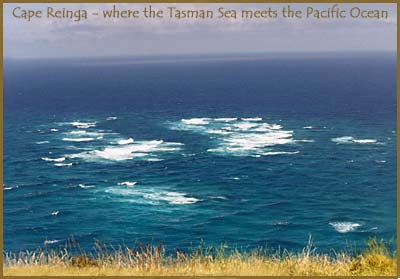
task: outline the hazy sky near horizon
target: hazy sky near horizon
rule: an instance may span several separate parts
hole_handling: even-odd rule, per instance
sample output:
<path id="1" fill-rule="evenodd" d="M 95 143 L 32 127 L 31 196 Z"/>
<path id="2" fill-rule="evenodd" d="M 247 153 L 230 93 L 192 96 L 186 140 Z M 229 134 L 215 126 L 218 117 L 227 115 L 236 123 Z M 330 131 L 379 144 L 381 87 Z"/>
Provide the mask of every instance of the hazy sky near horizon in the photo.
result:
<path id="1" fill-rule="evenodd" d="M 274 52 L 313 52 L 336 51 L 396 51 L 396 4 L 339 4 L 339 8 L 348 10 L 356 6 L 366 9 L 379 9 L 389 11 L 389 19 L 324 19 L 320 20 L 310 19 L 269 19 L 247 20 L 214 19 L 208 20 L 191 19 L 179 20 L 167 18 L 159 19 L 108 19 L 90 16 L 90 12 L 113 8 L 111 4 L 7 4 L 3 7 L 4 34 L 4 58 L 39 58 L 72 57 L 141 55 L 173 54 L 200 54 Z M 46 11 L 47 7 L 74 9 L 89 9 L 89 19 L 77 23 L 68 19 L 34 19 L 29 22 L 12 16 L 13 9 L 18 6 L 24 9 L 39 9 Z M 227 9 L 269 9 L 267 8 L 280 9 L 288 4 L 151 4 L 155 8 L 165 8 L 169 6 L 175 6 L 181 9 L 210 9 L 215 11 L 221 6 Z M 305 10 L 306 5 L 325 10 L 334 4 L 290 4 L 291 8 Z M 143 9 L 147 4 L 120 4 L 116 6 L 125 9 Z"/>

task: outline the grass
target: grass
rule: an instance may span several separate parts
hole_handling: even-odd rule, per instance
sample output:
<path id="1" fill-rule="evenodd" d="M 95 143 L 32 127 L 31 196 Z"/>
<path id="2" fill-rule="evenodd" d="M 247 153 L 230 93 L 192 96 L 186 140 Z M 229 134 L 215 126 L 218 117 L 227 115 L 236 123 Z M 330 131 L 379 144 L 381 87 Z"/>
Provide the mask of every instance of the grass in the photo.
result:
<path id="1" fill-rule="evenodd" d="M 156 246 L 143 245 L 139 243 L 135 248 L 123 247 L 114 248 L 95 242 L 94 252 L 89 254 L 83 251 L 72 241 L 76 251 L 72 254 L 69 246 L 59 250 L 40 250 L 17 253 L 4 253 L 4 260 L 3 275 L 8 276 L 45 276 L 49 275 L 66 276 L 180 276 L 199 276 L 203 275 L 224 276 L 232 275 L 239 276 L 285 276 L 289 275 L 306 276 L 391 276 L 397 275 L 396 256 L 389 253 L 383 241 L 378 242 L 374 237 L 368 242 L 368 246 L 363 252 L 356 255 L 354 251 L 329 254 L 318 254 L 310 240 L 308 244 L 301 252 L 293 253 L 286 251 L 269 251 L 265 249 L 258 249 L 248 252 L 230 249 L 223 245 L 214 248 L 201 246 L 189 252 L 184 252 L 177 249 L 167 256 L 163 244 Z"/>

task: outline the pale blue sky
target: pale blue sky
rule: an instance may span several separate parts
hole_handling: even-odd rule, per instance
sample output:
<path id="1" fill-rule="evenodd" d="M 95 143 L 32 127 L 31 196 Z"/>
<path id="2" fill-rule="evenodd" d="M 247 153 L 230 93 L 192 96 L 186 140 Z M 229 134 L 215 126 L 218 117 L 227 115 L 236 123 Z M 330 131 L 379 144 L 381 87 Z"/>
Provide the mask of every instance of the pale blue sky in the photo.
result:
<path id="1" fill-rule="evenodd" d="M 358 6 L 364 9 L 383 9 L 389 11 L 389 18 L 385 20 L 346 19 L 342 20 L 328 19 L 321 20 L 309 19 L 290 20 L 286 19 L 232 20 L 225 19 L 201 20 L 178 20 L 168 19 L 148 20 L 142 19 L 108 20 L 89 16 L 89 20 L 78 23 L 70 20 L 38 19 L 27 22 L 12 16 L 12 11 L 16 6 L 46 10 L 47 6 L 75 9 L 83 8 L 99 12 L 104 9 L 111 8 L 108 4 L 4 4 L 4 57 L 21 58 L 112 56 L 135 55 L 177 54 L 240 53 L 267 52 L 313 52 L 336 51 L 396 51 L 396 4 L 339 4 L 340 8 L 348 10 L 352 7 Z M 246 8 L 264 9 L 269 7 L 280 9 L 287 4 L 177 4 L 173 5 L 182 8 L 203 8 L 215 10 L 220 6 L 237 9 Z M 293 8 L 305 10 L 306 5 L 321 9 L 328 8 L 333 4 L 290 4 Z M 117 4 L 120 8 L 141 9 L 148 4 Z M 174 4 L 153 4 L 157 8 L 165 8 Z"/>

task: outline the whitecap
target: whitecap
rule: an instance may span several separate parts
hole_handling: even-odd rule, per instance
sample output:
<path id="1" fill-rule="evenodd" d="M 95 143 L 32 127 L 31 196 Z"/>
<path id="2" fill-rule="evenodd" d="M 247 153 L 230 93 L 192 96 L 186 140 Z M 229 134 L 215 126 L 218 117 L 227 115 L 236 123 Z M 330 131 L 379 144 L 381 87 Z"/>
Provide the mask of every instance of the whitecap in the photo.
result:
<path id="1" fill-rule="evenodd" d="M 198 202 L 202 200 L 192 197 L 187 197 L 185 193 L 173 192 L 159 192 L 161 193 L 156 193 L 144 194 L 144 197 L 148 199 L 159 201 L 165 201 L 169 203 L 170 204 L 178 205 L 189 204 L 193 204 Z"/>
<path id="2" fill-rule="evenodd" d="M 185 124 L 192 125 L 205 125 L 209 124 L 209 120 L 211 120 L 208 118 L 194 118 L 190 119 L 184 119 L 180 120 Z"/>
<path id="3" fill-rule="evenodd" d="M 358 140 L 354 139 L 353 142 L 357 143 L 366 144 L 371 143 L 375 143 L 378 141 L 374 139 L 366 139 Z"/>
<path id="4" fill-rule="evenodd" d="M 77 185 L 81 188 L 85 189 L 89 188 L 93 188 L 96 186 L 92 185 L 88 185 L 81 184 Z"/>
<path id="5" fill-rule="evenodd" d="M 59 211 L 55 211 L 50 214 L 53 216 L 57 216 L 59 213 Z"/>
<path id="6" fill-rule="evenodd" d="M 209 129 L 208 128 L 207 133 L 214 134 L 218 134 L 225 135 L 232 134 L 232 132 L 226 131 L 222 129 L 220 130 L 215 130 Z"/>
<path id="7" fill-rule="evenodd" d="M 129 144 L 134 142 L 135 141 L 131 138 L 124 140 L 118 140 L 117 143 L 121 145 L 124 145 Z"/>
<path id="8" fill-rule="evenodd" d="M 69 134 L 84 134 L 88 133 L 84 130 L 77 130 L 73 131 L 70 131 Z"/>
<path id="9" fill-rule="evenodd" d="M 87 137 L 85 138 L 65 138 L 61 139 L 64 141 L 77 142 L 84 142 L 91 141 L 95 140 L 95 138 Z"/>
<path id="10" fill-rule="evenodd" d="M 233 125 L 235 126 L 233 127 L 237 127 L 236 128 L 241 130 L 245 130 L 245 131 L 258 126 L 260 124 L 255 123 L 245 122 L 241 122 Z"/>
<path id="11" fill-rule="evenodd" d="M 54 166 L 60 167 L 71 166 L 74 164 L 72 163 L 55 163 Z"/>
<path id="12" fill-rule="evenodd" d="M 36 142 L 36 144 L 46 144 L 50 142 L 48 141 L 40 141 Z"/>
<path id="13" fill-rule="evenodd" d="M 219 122 L 230 122 L 235 121 L 238 119 L 236 118 L 215 118 L 212 120 Z"/>
<path id="14" fill-rule="evenodd" d="M 53 244 L 57 243 L 61 240 L 45 240 L 44 243 L 44 245 Z"/>
<path id="15" fill-rule="evenodd" d="M 64 157 L 56 158 L 52 158 L 45 157 L 41 158 L 42 160 L 47 161 L 62 162 L 66 160 L 66 158 Z"/>
<path id="16" fill-rule="evenodd" d="M 376 163 L 386 163 L 386 161 L 384 160 L 375 160 Z"/>
<path id="17" fill-rule="evenodd" d="M 94 127 L 96 126 L 96 122 L 83 122 L 76 121 L 68 123 L 71 124 L 71 125 L 76 127 L 77 128 L 85 129 L 89 128 Z"/>
<path id="18" fill-rule="evenodd" d="M 55 132 L 60 131 L 58 129 L 54 128 L 50 129 L 51 132 Z"/>
<path id="19" fill-rule="evenodd" d="M 306 127 L 302 127 L 305 129 L 313 129 L 313 126 L 304 126 Z"/>
<path id="20" fill-rule="evenodd" d="M 335 142 L 338 144 L 344 144 L 353 143 L 366 144 L 375 143 L 378 141 L 374 139 L 356 139 L 350 136 L 344 136 L 342 137 L 333 138 L 331 139 L 334 143 Z"/>
<path id="21" fill-rule="evenodd" d="M 136 185 L 137 183 L 138 182 L 134 182 L 124 181 L 126 182 L 121 182 L 117 184 L 120 185 L 131 186 L 131 187 Z"/>
<path id="22" fill-rule="evenodd" d="M 12 187 L 14 186 L 7 187 L 3 186 L 3 190 L 11 190 L 15 188 L 18 188 L 18 186 Z"/>
<path id="23" fill-rule="evenodd" d="M 260 121 L 263 119 L 260 117 L 254 117 L 252 118 L 241 118 L 242 120 L 247 121 Z"/>
<path id="24" fill-rule="evenodd" d="M 114 116 L 109 116 L 111 117 L 108 117 L 105 119 L 109 121 L 110 120 L 115 120 L 118 118 Z"/>
<path id="25" fill-rule="evenodd" d="M 165 142 L 162 140 L 154 140 L 152 141 L 138 141 L 133 143 L 120 146 L 108 146 L 103 149 L 99 150 L 93 150 L 76 154 L 70 155 L 68 157 L 75 158 L 80 158 L 88 160 L 101 160 L 120 161 L 133 159 L 139 157 L 145 157 L 150 155 L 154 153 L 165 152 L 170 152 L 177 151 L 181 149 L 181 143 L 169 142 Z"/>
<path id="26" fill-rule="evenodd" d="M 341 233 L 346 233 L 354 231 L 358 228 L 361 227 L 361 224 L 357 223 L 349 222 L 332 222 L 328 223 L 338 232 Z"/>

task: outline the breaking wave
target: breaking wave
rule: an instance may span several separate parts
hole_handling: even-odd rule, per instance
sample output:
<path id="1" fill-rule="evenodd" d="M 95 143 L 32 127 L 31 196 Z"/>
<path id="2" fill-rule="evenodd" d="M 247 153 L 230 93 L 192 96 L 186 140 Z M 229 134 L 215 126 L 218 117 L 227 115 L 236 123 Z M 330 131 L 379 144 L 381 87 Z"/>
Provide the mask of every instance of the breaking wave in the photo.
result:
<path id="1" fill-rule="evenodd" d="M 375 143 L 378 141 L 375 139 L 356 139 L 350 136 L 345 136 L 341 137 L 334 138 L 330 139 L 334 142 L 335 142 L 338 144 L 345 144 L 351 143 L 368 144 Z"/>
<path id="2" fill-rule="evenodd" d="M 361 227 L 361 224 L 357 223 L 347 222 L 331 222 L 329 223 L 337 232 L 342 233 L 346 233 L 354 231 Z"/>
<path id="3" fill-rule="evenodd" d="M 181 149 L 181 143 L 167 142 L 162 141 L 164 140 L 154 140 L 152 141 L 138 141 L 131 144 L 126 144 L 122 146 L 108 146 L 102 149 L 94 150 L 89 151 L 76 154 L 68 155 L 71 158 L 80 158 L 91 161 L 95 160 L 118 161 L 130 160 L 136 158 L 146 157 L 150 157 L 158 153 L 173 152 Z"/>
<path id="4" fill-rule="evenodd" d="M 45 157 L 41 158 L 42 160 L 47 161 L 62 162 L 66 160 L 66 159 L 65 157 L 55 158 L 50 158 Z"/>
<path id="5" fill-rule="evenodd" d="M 127 182 L 121 182 L 117 184 L 119 185 L 130 186 L 134 186 L 138 183 L 137 182 L 133 182 L 125 181 Z"/>
<path id="6" fill-rule="evenodd" d="M 278 146 L 290 145 L 302 142 L 311 142 L 314 140 L 302 139 L 294 139 L 294 131 L 283 129 L 282 125 L 264 122 L 261 117 L 255 117 L 251 118 L 241 118 L 239 121 L 238 118 L 199 118 L 183 119 L 179 122 L 172 124 L 171 129 L 178 130 L 185 130 L 212 136 L 215 147 L 207 149 L 208 152 L 221 153 L 226 155 L 259 157 L 264 156 L 290 154 L 298 154 L 299 151 L 290 151 L 273 150 Z"/>

